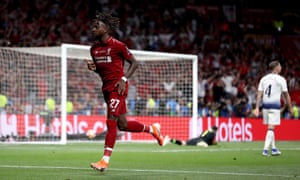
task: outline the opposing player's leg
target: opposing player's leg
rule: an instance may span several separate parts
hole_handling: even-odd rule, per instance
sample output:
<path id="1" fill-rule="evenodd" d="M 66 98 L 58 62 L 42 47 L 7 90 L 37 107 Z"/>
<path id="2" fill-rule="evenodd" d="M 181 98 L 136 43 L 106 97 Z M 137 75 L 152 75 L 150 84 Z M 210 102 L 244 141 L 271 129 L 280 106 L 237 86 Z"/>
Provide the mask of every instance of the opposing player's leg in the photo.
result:
<path id="1" fill-rule="evenodd" d="M 270 145 L 271 145 L 274 134 L 274 132 L 273 128 L 268 128 L 267 132 L 266 133 L 264 146 L 262 154 L 264 156 L 269 156 L 268 152 L 269 150 Z"/>
<path id="2" fill-rule="evenodd" d="M 281 155 L 281 153 L 276 146 L 275 134 L 275 130 L 274 132 L 276 126 L 279 125 L 280 125 L 281 121 L 280 116 L 281 116 L 280 114 L 280 110 L 273 110 L 273 112 L 271 116 L 272 116 L 273 122 L 270 123 L 272 123 L 271 125 L 273 128 L 273 136 L 271 142 L 271 149 L 272 147 L 271 154 L 273 156 L 277 156 Z"/>
<path id="3" fill-rule="evenodd" d="M 276 125 L 280 125 L 280 111 L 278 110 L 271 110 L 267 109 L 269 110 L 263 110 L 263 123 L 268 125 L 268 130 L 267 130 L 265 139 L 264 148 L 262 154 L 264 156 L 269 156 L 268 150 L 269 152 L 270 147 L 272 147 L 271 155 L 276 156 L 281 155 L 281 152 L 276 148 L 275 141 L 275 135 L 274 130 Z"/>

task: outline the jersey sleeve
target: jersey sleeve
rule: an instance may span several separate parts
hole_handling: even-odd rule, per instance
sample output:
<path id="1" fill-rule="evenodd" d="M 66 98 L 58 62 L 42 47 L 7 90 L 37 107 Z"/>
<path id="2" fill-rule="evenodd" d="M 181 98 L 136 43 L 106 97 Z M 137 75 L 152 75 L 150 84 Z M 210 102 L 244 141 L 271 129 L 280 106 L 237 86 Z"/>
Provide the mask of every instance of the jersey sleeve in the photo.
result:
<path id="1" fill-rule="evenodd" d="M 258 85 L 258 89 L 256 90 L 260 91 L 263 91 L 262 80 L 260 80 Z"/>
<path id="2" fill-rule="evenodd" d="M 286 79 L 282 77 L 281 76 L 281 81 L 280 81 L 282 89 L 283 92 L 287 92 L 288 91 Z"/>
<path id="3" fill-rule="evenodd" d="M 132 58 L 133 56 L 129 49 L 128 48 L 124 43 L 121 43 L 119 47 L 122 55 L 124 59 L 128 60 Z"/>

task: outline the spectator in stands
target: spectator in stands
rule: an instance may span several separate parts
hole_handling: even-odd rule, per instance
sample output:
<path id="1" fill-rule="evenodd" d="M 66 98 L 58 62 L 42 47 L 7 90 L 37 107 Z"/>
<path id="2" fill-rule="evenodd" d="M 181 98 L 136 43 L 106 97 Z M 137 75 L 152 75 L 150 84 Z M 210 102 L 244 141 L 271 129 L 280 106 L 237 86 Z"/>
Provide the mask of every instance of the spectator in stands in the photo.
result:
<path id="1" fill-rule="evenodd" d="M 187 70 L 185 73 L 178 75 L 178 82 L 176 86 L 177 94 L 174 94 L 174 96 L 178 96 L 178 95 L 184 98 L 188 101 L 192 101 L 192 90 L 193 88 L 192 81 L 191 77 L 192 78 L 190 70 Z"/>
<path id="2" fill-rule="evenodd" d="M 168 113 L 168 115 L 173 116 L 175 116 L 179 114 L 180 110 L 180 106 L 174 97 L 169 97 L 171 98 L 167 99 L 166 105 L 166 109 Z"/>
<path id="3" fill-rule="evenodd" d="M 79 95 L 78 103 L 79 103 L 78 109 L 78 113 L 84 115 L 91 115 L 91 113 L 93 108 L 92 99 L 91 100 L 90 95 L 85 89 L 83 92 L 82 90 L 80 94 Z"/>
<path id="4" fill-rule="evenodd" d="M 167 110 L 166 108 L 167 104 L 166 106 L 167 102 L 167 98 L 165 94 L 161 92 L 156 100 L 157 110 L 158 115 L 167 115 Z"/>
<path id="5" fill-rule="evenodd" d="M 221 78 L 221 79 L 224 83 L 225 85 L 224 90 L 226 94 L 225 95 L 225 96 L 229 96 L 229 98 L 233 97 L 237 95 L 237 89 L 235 85 L 238 80 L 237 73 L 234 71 L 228 68 L 223 71 L 224 74 Z"/>
<path id="6" fill-rule="evenodd" d="M 10 100 L 9 99 L 5 107 L 5 112 L 8 114 L 15 114 L 16 113 L 14 105 L 12 101 Z M 1 107 L 0 109 L 0 114 L 1 112 Z"/>
<path id="7" fill-rule="evenodd" d="M 92 101 L 93 106 L 92 111 L 92 115 L 107 115 L 107 110 L 106 112 L 107 106 L 107 104 L 100 98 L 94 98 Z"/>
<path id="8" fill-rule="evenodd" d="M 178 102 L 179 108 L 179 112 L 178 116 L 189 116 L 192 114 L 190 113 L 191 111 L 190 107 L 186 99 L 184 98 L 179 98 Z"/>
<path id="9" fill-rule="evenodd" d="M 50 97 L 45 100 L 45 104 L 44 109 L 41 109 L 40 116 L 43 118 L 45 126 L 45 132 L 47 135 L 51 135 L 52 125 L 52 120 L 55 116 L 56 104 L 56 102 L 54 98 L 53 98 Z"/>
<path id="10" fill-rule="evenodd" d="M 128 98 L 127 96 L 128 102 L 127 101 L 128 105 L 128 114 L 132 115 L 136 113 L 135 110 L 137 95 L 137 89 L 135 83 L 136 83 L 135 80 L 129 80 L 128 83 L 129 83 L 128 90 Z"/>
<path id="11" fill-rule="evenodd" d="M 176 81 L 177 77 L 176 76 L 170 77 L 167 75 L 164 79 L 164 81 L 162 83 L 163 88 L 165 92 L 165 94 L 169 95 L 171 96 L 176 94 Z"/>
<path id="12" fill-rule="evenodd" d="M 248 101 L 247 97 L 243 96 L 239 96 L 235 98 L 236 100 L 234 105 L 233 106 L 233 112 L 235 117 L 247 117 L 251 114 L 252 108 L 252 107 L 248 102 Z"/>
<path id="13" fill-rule="evenodd" d="M 222 12 L 222 7 L 212 12 L 208 11 L 200 14 L 192 8 L 208 5 L 204 2 L 200 1 L 186 2 L 178 3 L 174 2 L 169 4 L 163 1 L 152 2 L 150 8 L 142 13 L 139 7 L 146 2 L 136 1 L 130 4 L 125 2 L 109 1 L 105 3 L 101 1 L 94 1 L 88 2 L 81 0 L 74 2 L 70 0 L 50 1 L 34 0 L 30 2 L 15 0 L 2 0 L 0 6 L 0 43 L 4 46 L 26 47 L 37 46 L 57 46 L 63 43 L 77 43 L 87 44 L 92 38 L 88 32 L 89 16 L 93 15 L 96 9 L 103 9 L 118 6 L 114 12 L 118 14 L 125 14 L 123 23 L 116 33 L 118 37 L 128 43 L 129 48 L 142 50 L 149 49 L 157 51 L 184 52 L 199 54 L 199 67 L 201 63 L 201 75 L 203 71 L 211 75 L 218 75 L 217 71 L 227 66 L 231 69 L 225 72 L 239 71 L 235 75 L 241 75 L 238 88 L 239 93 L 245 92 L 245 86 L 249 91 L 247 85 L 251 83 L 246 79 L 251 77 L 251 82 L 256 82 L 258 77 L 264 74 L 264 64 L 269 56 L 275 56 L 282 57 L 289 68 L 289 72 L 282 72 L 287 74 L 287 81 L 290 91 L 300 89 L 299 82 L 299 53 L 292 57 L 289 46 L 287 55 L 276 47 L 272 47 L 274 39 L 267 36 L 272 37 L 272 33 L 259 28 L 261 21 L 256 21 L 257 26 L 253 26 L 249 34 L 247 27 L 239 28 L 236 24 L 244 25 L 248 23 L 241 13 L 241 21 L 229 23 L 222 18 L 211 20 L 216 14 Z M 22 98 L 28 96 L 27 92 L 31 92 L 27 84 L 23 82 L 23 78 L 5 70 L 0 69 L 0 84 L 1 92 L 12 98 Z M 207 103 L 214 104 L 209 99 L 211 94 L 201 90 L 198 95 L 205 98 Z M 41 86 L 47 86 L 48 91 L 53 91 L 55 87 L 50 87 L 54 80 L 38 83 Z M 70 76 L 72 89 L 77 87 L 78 78 Z M 13 104 L 17 112 L 20 105 L 25 103 L 23 98 L 22 102 Z M 268 34 L 262 38 L 255 33 L 263 31 Z M 184 85 L 177 89 L 185 96 Z M 219 94 L 215 92 L 215 101 L 220 101 Z M 273 22 L 272 17 L 268 16 L 268 21 Z M 276 13 L 276 10 L 270 7 L 270 11 Z M 254 100 L 248 97 L 250 105 Z M 129 103 L 132 110 L 135 103 Z M 44 92 L 38 92 L 41 96 L 45 96 Z M 35 104 L 30 101 L 27 107 Z M 218 87 L 214 86 L 214 90 L 218 92 Z M 76 110 L 76 102 L 72 101 Z M 211 85 L 208 81 L 207 88 Z M 300 104 L 298 99 L 295 104 Z M 255 16 L 251 19 L 255 22 Z M 142 99 L 146 98 L 139 94 Z M 289 29 L 300 29 L 297 27 Z M 226 85 L 224 91 L 228 90 Z"/>
<path id="14" fill-rule="evenodd" d="M 296 104 L 294 100 L 292 103 L 293 107 L 293 111 L 292 118 L 295 119 L 299 119 L 300 116 L 299 115 L 300 111 L 298 106 Z"/>
<path id="15" fill-rule="evenodd" d="M 198 93 L 197 91 L 198 97 L 199 98 L 205 98 L 206 94 L 207 91 L 209 87 L 208 87 L 210 82 L 215 78 L 215 74 L 204 75 L 204 72 L 200 72 L 198 76 L 198 82 L 197 87 Z M 209 77 L 204 77 L 207 76 Z"/>
<path id="16" fill-rule="evenodd" d="M 231 117 L 233 113 L 233 109 L 231 100 L 233 99 L 231 98 L 224 98 L 224 100 L 223 98 L 219 104 L 218 109 L 220 118 L 221 117 Z"/>
<path id="17" fill-rule="evenodd" d="M 5 112 L 5 108 L 8 102 L 8 97 L 7 99 L 6 95 L 2 94 L 0 94 L 0 113 L 3 112 Z"/>
<path id="18" fill-rule="evenodd" d="M 73 102 L 68 100 L 66 103 L 67 108 L 66 106 L 67 115 L 68 114 L 73 114 L 74 110 L 73 109 Z"/>
<path id="19" fill-rule="evenodd" d="M 147 94 L 146 109 L 146 113 L 144 114 L 148 115 L 152 115 L 152 116 L 156 114 L 156 102 L 155 100 L 150 93 Z"/>
<path id="20" fill-rule="evenodd" d="M 252 84 L 254 84 L 254 80 L 251 81 L 253 82 L 250 82 L 247 84 L 245 92 L 246 92 L 246 96 L 248 100 L 248 102 L 251 106 L 252 105 L 256 103 L 256 89 L 255 85 Z"/>
<path id="21" fill-rule="evenodd" d="M 218 102 L 218 104 L 225 95 L 225 92 L 224 87 L 225 89 L 225 84 L 222 80 L 222 75 L 220 74 L 216 76 L 214 80 L 212 89 L 213 93 L 213 98 L 214 102 Z"/>
<path id="22" fill-rule="evenodd" d="M 210 114 L 209 109 L 207 105 L 209 104 L 205 103 L 204 98 L 198 98 L 198 116 L 201 117 L 206 117 L 210 116 Z"/>
<path id="23" fill-rule="evenodd" d="M 281 108 L 281 114 L 283 118 L 290 119 L 299 119 L 299 108 L 296 104 L 295 101 L 292 101 L 292 105 L 293 113 L 290 113 L 289 110 L 288 106 L 283 106 L 283 108 Z"/>

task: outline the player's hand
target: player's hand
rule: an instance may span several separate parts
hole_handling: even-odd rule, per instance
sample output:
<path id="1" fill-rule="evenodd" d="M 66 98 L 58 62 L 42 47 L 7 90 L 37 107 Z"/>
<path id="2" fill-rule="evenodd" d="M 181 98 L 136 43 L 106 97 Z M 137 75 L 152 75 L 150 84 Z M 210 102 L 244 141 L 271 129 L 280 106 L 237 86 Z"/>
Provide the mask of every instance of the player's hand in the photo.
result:
<path id="1" fill-rule="evenodd" d="M 115 85 L 115 87 L 119 88 L 118 89 L 118 93 L 121 95 L 123 95 L 125 93 L 126 87 L 126 82 L 124 80 L 120 79 Z"/>
<path id="2" fill-rule="evenodd" d="M 257 108 L 256 109 L 255 107 L 254 114 L 257 118 L 259 115 L 259 109 Z"/>
<path id="3" fill-rule="evenodd" d="M 89 70 L 94 71 L 96 70 L 96 66 L 94 62 L 91 60 L 85 59 L 85 61 L 87 64 Z"/>

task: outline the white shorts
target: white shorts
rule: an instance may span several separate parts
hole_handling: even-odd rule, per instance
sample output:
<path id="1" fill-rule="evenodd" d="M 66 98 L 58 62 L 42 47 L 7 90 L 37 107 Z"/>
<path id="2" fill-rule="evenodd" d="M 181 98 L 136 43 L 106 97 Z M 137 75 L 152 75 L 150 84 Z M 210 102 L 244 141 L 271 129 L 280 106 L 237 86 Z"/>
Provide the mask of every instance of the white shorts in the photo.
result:
<path id="1" fill-rule="evenodd" d="M 281 121 L 280 115 L 280 110 L 278 109 L 264 109 L 262 110 L 263 118 L 263 124 L 270 125 L 280 125 Z"/>

